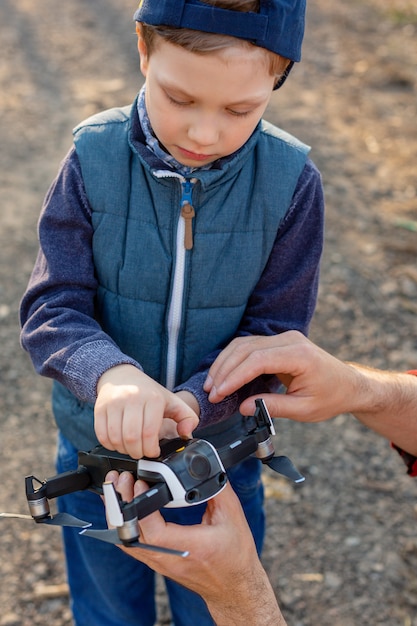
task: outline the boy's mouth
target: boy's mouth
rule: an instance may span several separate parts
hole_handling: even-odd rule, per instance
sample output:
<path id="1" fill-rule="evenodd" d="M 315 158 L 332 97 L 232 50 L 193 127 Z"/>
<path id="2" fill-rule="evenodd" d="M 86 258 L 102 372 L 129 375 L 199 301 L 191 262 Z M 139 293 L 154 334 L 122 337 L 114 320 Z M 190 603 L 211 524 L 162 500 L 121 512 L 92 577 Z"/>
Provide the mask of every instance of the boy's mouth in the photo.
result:
<path id="1" fill-rule="evenodd" d="M 203 161 L 212 160 L 216 158 L 215 155 L 207 154 L 196 153 L 185 149 L 179 146 L 177 146 L 178 149 L 182 156 L 188 159 L 194 160 L 197 161 Z"/>

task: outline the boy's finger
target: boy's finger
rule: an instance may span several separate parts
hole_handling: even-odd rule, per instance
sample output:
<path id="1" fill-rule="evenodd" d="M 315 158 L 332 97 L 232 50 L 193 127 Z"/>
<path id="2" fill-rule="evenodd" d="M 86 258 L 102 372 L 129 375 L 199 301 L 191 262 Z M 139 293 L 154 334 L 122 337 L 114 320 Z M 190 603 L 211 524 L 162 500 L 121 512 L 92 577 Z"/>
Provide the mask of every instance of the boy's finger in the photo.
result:
<path id="1" fill-rule="evenodd" d="M 179 399 L 178 402 L 170 407 L 165 413 L 165 417 L 168 417 L 177 423 L 177 431 L 180 436 L 190 436 L 192 432 L 196 429 L 199 423 L 199 419 L 197 415 L 186 403 Z"/>
<path id="2" fill-rule="evenodd" d="M 186 417 L 177 421 L 177 432 L 180 437 L 191 437 L 192 433 L 197 427 L 199 423 L 199 419 L 195 416 L 189 416 L 191 417 Z"/>

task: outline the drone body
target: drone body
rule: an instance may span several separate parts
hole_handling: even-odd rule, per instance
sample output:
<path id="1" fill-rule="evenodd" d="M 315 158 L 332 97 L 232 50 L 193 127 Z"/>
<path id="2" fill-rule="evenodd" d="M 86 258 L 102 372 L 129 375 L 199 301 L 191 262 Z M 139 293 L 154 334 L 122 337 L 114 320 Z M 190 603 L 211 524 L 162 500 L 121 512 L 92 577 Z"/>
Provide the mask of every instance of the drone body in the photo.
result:
<path id="1" fill-rule="evenodd" d="M 73 526 L 82 528 L 81 534 L 112 543 L 128 546 L 147 546 L 139 542 L 139 520 L 164 507 L 181 507 L 192 506 L 206 501 L 213 497 L 225 487 L 227 480 L 227 469 L 254 454 L 272 469 L 297 483 L 305 480 L 287 457 L 274 455 L 272 437 L 275 433 L 272 421 L 262 400 L 256 400 L 256 410 L 254 416 L 242 417 L 240 432 L 217 448 L 207 439 L 182 439 L 164 440 L 160 441 L 161 455 L 156 459 L 145 458 L 136 460 L 126 455 L 98 446 L 89 452 L 79 452 L 78 459 L 79 464 L 76 470 L 56 475 L 44 481 L 39 481 L 34 475 L 25 478 L 26 494 L 31 516 L 36 522 L 62 526 Z M 59 514 L 52 517 L 50 513 L 49 500 L 66 494 L 87 489 L 104 496 L 109 523 L 116 528 L 112 530 L 94 530 L 89 523 L 66 514 Z M 128 503 L 121 501 L 112 484 L 104 482 L 110 470 L 129 471 L 135 479 L 143 479 L 149 486 L 149 490 Z M 149 549 L 157 549 L 164 552 L 186 555 L 175 551 L 148 546 Z M 0 518 L 13 517 L 9 514 L 0 514 Z"/>

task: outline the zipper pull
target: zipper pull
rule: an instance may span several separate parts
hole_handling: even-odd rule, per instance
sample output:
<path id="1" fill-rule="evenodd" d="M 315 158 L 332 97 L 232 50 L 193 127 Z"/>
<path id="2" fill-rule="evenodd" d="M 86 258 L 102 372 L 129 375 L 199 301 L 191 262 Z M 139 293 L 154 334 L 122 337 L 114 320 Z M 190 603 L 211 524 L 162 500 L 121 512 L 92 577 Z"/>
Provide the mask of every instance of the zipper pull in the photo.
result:
<path id="1" fill-rule="evenodd" d="M 182 199 L 181 215 L 184 219 L 185 223 L 184 246 L 186 250 L 191 250 L 193 247 L 193 228 L 192 221 L 195 216 L 195 211 L 192 205 L 192 193 L 193 181 L 187 180 L 182 183 L 183 192 Z"/>
<path id="2" fill-rule="evenodd" d="M 191 250 L 193 247 L 193 235 L 192 220 L 195 216 L 195 212 L 193 206 L 187 202 L 182 205 L 181 215 L 185 221 L 184 246 L 186 250 Z"/>

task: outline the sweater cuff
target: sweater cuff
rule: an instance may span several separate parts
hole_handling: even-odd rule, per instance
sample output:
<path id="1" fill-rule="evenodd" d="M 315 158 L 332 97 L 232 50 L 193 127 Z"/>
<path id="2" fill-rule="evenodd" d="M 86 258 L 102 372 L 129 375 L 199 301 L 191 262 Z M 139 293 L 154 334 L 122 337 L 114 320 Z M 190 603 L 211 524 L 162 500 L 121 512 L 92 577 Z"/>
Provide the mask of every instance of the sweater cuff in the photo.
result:
<path id="1" fill-rule="evenodd" d="M 239 397 L 237 393 L 232 394 L 219 403 L 213 404 L 208 399 L 208 394 L 202 389 L 208 372 L 199 372 L 194 375 L 186 382 L 177 386 L 173 391 L 176 392 L 183 390 L 192 393 L 198 401 L 200 409 L 199 424 L 198 429 L 223 421 L 238 411 L 240 403 Z"/>
<path id="2" fill-rule="evenodd" d="M 123 353 L 115 346 L 111 343 L 103 340 L 99 340 L 85 344 L 75 352 L 68 360 L 64 370 L 65 386 L 81 400 L 87 402 L 94 404 L 97 398 L 97 384 L 99 379 L 104 372 L 118 365 L 125 364 L 130 364 L 143 371 L 143 369 L 138 362 Z"/>

